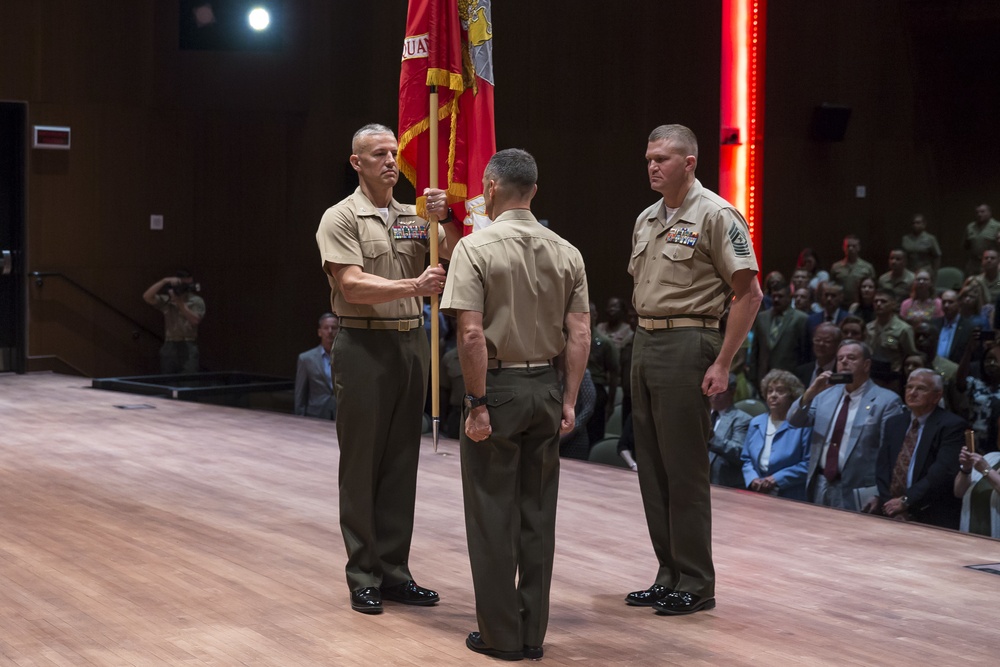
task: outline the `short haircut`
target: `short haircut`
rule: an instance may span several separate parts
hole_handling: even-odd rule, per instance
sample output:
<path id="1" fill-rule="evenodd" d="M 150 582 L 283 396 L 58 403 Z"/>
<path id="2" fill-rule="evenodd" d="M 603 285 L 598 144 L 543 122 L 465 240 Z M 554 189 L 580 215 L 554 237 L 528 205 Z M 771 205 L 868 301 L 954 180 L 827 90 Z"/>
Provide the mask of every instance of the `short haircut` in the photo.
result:
<path id="1" fill-rule="evenodd" d="M 843 240 L 844 242 L 851 241 L 858 241 L 860 244 L 860 237 L 854 233 L 850 233 L 845 236 Z"/>
<path id="2" fill-rule="evenodd" d="M 911 372 L 908 379 L 909 380 L 919 376 L 926 376 L 931 378 L 934 390 L 938 392 L 943 392 L 943 380 L 941 375 L 937 372 L 929 368 L 919 368 Z"/>
<path id="3" fill-rule="evenodd" d="M 828 293 L 834 292 L 843 295 L 844 290 L 843 286 L 837 283 L 831 282 L 825 282 L 823 288 L 824 292 L 824 296 Z"/>
<path id="4" fill-rule="evenodd" d="M 319 326 L 322 326 L 323 321 L 327 319 L 337 319 L 339 324 L 339 317 L 335 313 L 327 312 L 320 316 L 318 322 Z"/>
<path id="5" fill-rule="evenodd" d="M 906 258 L 907 254 L 905 250 L 901 248 L 895 248 L 890 251 L 890 256 L 895 253 L 900 253 L 903 255 L 904 259 Z"/>
<path id="6" fill-rule="evenodd" d="M 769 386 L 775 383 L 782 384 L 788 387 L 794 399 L 800 398 L 804 391 L 804 385 L 796 376 L 788 371 L 781 369 L 772 369 L 761 379 L 760 383 L 761 395 L 766 396 Z"/>
<path id="7" fill-rule="evenodd" d="M 521 149 L 505 149 L 496 153 L 489 161 L 484 171 L 486 178 L 495 180 L 501 185 L 510 186 L 522 196 L 530 195 L 538 180 L 538 171 L 536 162 L 532 155 Z"/>
<path id="8" fill-rule="evenodd" d="M 862 351 L 863 360 L 870 360 L 872 357 L 872 351 L 870 347 L 867 343 L 850 339 L 846 339 L 841 342 L 838 347 L 838 351 L 844 347 L 852 345 L 860 347 Z"/>
<path id="9" fill-rule="evenodd" d="M 179 268 L 175 273 L 175 277 L 182 279 L 192 278 L 192 274 L 188 269 Z"/>
<path id="10" fill-rule="evenodd" d="M 390 135 L 395 137 L 394 132 L 387 126 L 375 123 L 371 123 L 364 126 L 355 132 L 352 138 L 352 153 L 357 154 L 363 141 L 371 136 L 380 135 Z"/>
<path id="11" fill-rule="evenodd" d="M 889 299 L 893 302 L 898 302 L 898 297 L 892 289 L 886 288 L 880 288 L 876 290 L 876 295 L 881 295 Z"/>
<path id="12" fill-rule="evenodd" d="M 813 337 L 822 331 L 828 331 L 836 336 L 838 344 L 842 339 L 842 332 L 839 326 L 831 322 L 822 322 L 814 329 Z"/>
<path id="13" fill-rule="evenodd" d="M 691 155 L 698 159 L 698 146 L 695 134 L 688 128 L 682 125 L 676 124 L 660 125 L 650 133 L 648 141 L 650 143 L 663 140 L 671 141 L 677 151 L 685 156 Z"/>

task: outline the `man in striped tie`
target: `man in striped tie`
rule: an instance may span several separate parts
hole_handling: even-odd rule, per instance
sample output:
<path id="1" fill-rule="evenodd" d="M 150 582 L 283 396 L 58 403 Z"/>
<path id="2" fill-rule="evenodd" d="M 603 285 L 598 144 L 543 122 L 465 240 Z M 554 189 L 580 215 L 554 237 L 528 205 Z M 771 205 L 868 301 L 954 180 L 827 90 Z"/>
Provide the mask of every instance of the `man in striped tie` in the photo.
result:
<path id="1" fill-rule="evenodd" d="M 905 401 L 909 411 L 886 420 L 878 456 L 876 474 L 879 493 L 865 509 L 894 518 L 914 521 L 958 530 L 962 502 L 952 492 L 954 480 L 959 470 L 958 457 L 964 442 L 965 421 L 938 406 L 944 390 L 941 375 L 929 369 L 917 369 L 910 374 L 905 389 Z"/>

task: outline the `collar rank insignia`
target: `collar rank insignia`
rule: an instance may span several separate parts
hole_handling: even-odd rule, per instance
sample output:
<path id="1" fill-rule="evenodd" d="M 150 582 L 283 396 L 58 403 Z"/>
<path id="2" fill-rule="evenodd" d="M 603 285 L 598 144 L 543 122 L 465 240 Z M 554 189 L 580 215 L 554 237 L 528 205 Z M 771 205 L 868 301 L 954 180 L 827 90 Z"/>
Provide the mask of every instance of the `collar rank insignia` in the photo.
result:
<path id="1" fill-rule="evenodd" d="M 667 231 L 666 242 L 684 245 L 692 247 L 696 245 L 699 237 L 699 232 L 686 228 L 672 228 Z"/>
<path id="2" fill-rule="evenodd" d="M 427 227 L 421 222 L 409 222 L 397 220 L 391 228 L 391 232 L 394 239 L 399 240 L 424 240 L 428 239 L 428 234 Z"/>

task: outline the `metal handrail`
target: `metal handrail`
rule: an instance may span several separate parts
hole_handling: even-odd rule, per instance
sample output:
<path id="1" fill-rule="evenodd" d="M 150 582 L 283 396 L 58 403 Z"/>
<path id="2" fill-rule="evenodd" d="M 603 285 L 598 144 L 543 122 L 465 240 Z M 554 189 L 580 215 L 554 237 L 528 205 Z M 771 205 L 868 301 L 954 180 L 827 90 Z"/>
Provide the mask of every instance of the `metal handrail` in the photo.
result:
<path id="1" fill-rule="evenodd" d="M 68 276 L 60 272 L 42 271 L 29 272 L 29 276 L 35 278 L 35 284 L 39 287 L 44 286 L 44 278 L 49 277 L 57 277 L 63 279 L 71 285 L 129 322 L 136 327 L 154 338 L 162 342 L 164 340 L 163 335 L 153 331 L 148 328 L 134 319 L 129 315 Z M 138 338 L 138 332 L 133 332 L 133 338 Z"/>

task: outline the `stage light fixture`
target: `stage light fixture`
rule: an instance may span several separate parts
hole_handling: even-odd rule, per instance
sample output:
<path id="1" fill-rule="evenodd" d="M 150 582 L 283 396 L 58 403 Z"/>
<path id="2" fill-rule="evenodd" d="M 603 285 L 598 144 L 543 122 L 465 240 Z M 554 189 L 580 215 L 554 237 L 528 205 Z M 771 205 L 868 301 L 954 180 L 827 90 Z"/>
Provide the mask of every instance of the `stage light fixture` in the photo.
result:
<path id="1" fill-rule="evenodd" d="M 248 22 L 252 29 L 259 31 L 265 30 L 269 27 L 271 20 L 270 15 L 267 9 L 263 7 L 255 7 L 248 13 Z"/>

